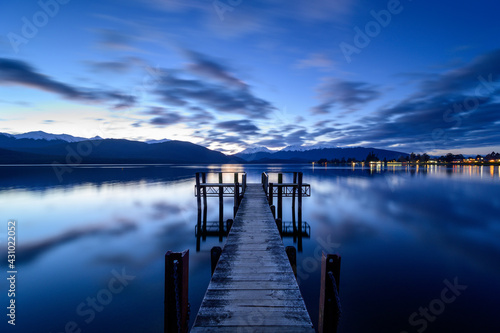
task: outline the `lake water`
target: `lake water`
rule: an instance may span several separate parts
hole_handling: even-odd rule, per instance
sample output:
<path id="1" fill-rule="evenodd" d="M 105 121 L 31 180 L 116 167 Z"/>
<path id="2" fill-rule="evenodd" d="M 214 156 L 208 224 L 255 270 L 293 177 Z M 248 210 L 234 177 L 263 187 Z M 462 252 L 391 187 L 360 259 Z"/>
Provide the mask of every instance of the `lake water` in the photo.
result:
<path id="1" fill-rule="evenodd" d="M 74 168 L 59 181 L 51 167 L 0 167 L 0 213 L 2 254 L 7 252 L 7 220 L 17 220 L 16 281 L 16 328 L 7 324 L 7 254 L 1 261 L 2 280 L 0 294 L 2 313 L 1 332 L 132 332 L 163 332 L 164 255 L 167 250 L 190 250 L 190 275 L 189 296 L 192 309 L 192 324 L 210 279 L 210 248 L 220 244 L 217 237 L 209 237 L 200 243 L 200 251 L 196 251 L 195 227 L 197 218 L 194 191 L 194 172 L 247 172 L 249 182 L 260 182 L 261 171 L 303 171 L 304 182 L 311 183 L 312 197 L 304 198 L 303 218 L 311 227 L 310 238 L 303 238 L 302 251 L 298 253 L 299 284 L 313 322 L 317 325 L 320 270 L 318 255 L 322 250 L 342 255 L 340 291 L 343 312 L 338 332 L 500 332 L 500 170 L 498 166 L 470 167 L 389 168 L 385 169 L 265 165 L 200 166 L 91 166 Z M 217 199 L 209 198 L 208 220 L 219 220 Z M 291 220 L 290 199 L 284 199 L 284 220 Z M 231 218 L 232 200 L 227 198 L 224 219 Z M 284 238 L 285 245 L 297 245 L 292 238 Z"/>

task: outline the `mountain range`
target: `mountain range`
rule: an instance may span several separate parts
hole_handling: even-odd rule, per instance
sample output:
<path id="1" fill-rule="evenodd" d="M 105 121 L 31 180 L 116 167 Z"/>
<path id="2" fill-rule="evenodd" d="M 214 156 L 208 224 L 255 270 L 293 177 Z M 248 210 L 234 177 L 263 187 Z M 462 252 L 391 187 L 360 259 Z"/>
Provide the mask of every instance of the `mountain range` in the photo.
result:
<path id="1" fill-rule="evenodd" d="M 248 149 L 234 155 L 248 162 L 257 163 L 280 163 L 289 162 L 296 163 L 316 161 L 325 158 L 329 160 L 338 159 L 355 159 L 359 161 L 365 160 L 369 153 L 374 153 L 381 161 L 385 158 L 388 160 L 397 159 L 402 156 L 407 156 L 410 154 L 394 151 L 374 148 L 356 147 L 352 147 L 344 148 L 325 145 L 316 145 L 312 146 L 290 146 L 278 151 L 273 151 L 263 147 L 256 147 Z"/>
<path id="2" fill-rule="evenodd" d="M 244 161 L 237 157 L 223 154 L 192 143 L 172 140 L 155 143 L 150 143 L 120 139 L 104 139 L 97 137 L 88 139 L 75 137 L 68 135 L 56 135 L 38 131 L 17 135 L 0 133 L 0 164 L 50 164 L 54 163 L 67 164 L 130 164 L 157 163 L 188 163 L 192 164 L 201 163 L 240 163 Z"/>
<path id="3" fill-rule="evenodd" d="M 290 146 L 278 151 L 269 149 L 265 147 L 252 147 L 233 155 L 228 155 L 188 142 L 164 139 L 143 142 L 120 139 L 104 139 L 100 137 L 86 138 L 76 137 L 65 134 L 52 134 L 39 131 L 14 135 L 0 132 L 0 164 L 49 164 L 53 163 L 70 164 L 131 164 L 154 163 L 181 163 L 191 164 L 214 163 L 218 164 L 231 163 L 307 163 L 324 158 L 329 159 L 354 158 L 358 160 L 364 160 L 368 154 L 372 152 L 380 159 L 395 159 L 409 154 L 395 151 L 363 147 L 343 148 L 325 145 L 301 146 Z"/>

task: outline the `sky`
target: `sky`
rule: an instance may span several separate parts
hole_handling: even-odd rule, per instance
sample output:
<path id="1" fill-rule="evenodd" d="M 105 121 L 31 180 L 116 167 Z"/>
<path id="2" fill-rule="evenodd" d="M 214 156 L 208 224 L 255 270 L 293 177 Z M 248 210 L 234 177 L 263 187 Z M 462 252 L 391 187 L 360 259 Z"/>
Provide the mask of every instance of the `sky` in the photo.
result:
<path id="1" fill-rule="evenodd" d="M 500 43 L 499 2 L 488 0 L 466 1 L 392 0 L 98 0 L 25 0 L 1 2 L 0 10 L 0 132 L 14 134 L 37 131 L 86 137 L 121 138 L 133 140 L 167 139 L 188 141 L 231 154 L 248 147 L 264 146 L 274 150 L 293 145 L 324 144 L 341 147 L 364 146 L 408 152 L 484 154 L 500 150 Z"/>

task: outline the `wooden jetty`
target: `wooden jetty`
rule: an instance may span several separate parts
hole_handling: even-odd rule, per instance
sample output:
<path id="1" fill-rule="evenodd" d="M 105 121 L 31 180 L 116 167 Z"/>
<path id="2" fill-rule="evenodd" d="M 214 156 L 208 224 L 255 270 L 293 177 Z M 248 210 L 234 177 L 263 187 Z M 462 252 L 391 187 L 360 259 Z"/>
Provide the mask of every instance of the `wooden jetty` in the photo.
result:
<path id="1" fill-rule="evenodd" d="M 266 182 L 268 178 L 263 173 L 262 184 L 246 184 L 246 178 L 239 194 L 237 181 L 232 192 L 229 186 L 218 184 L 204 184 L 197 181 L 196 191 L 199 202 L 210 192 L 222 198 L 225 193 L 235 196 L 235 213 L 234 220 L 224 247 L 217 264 L 191 332 L 314 332 L 313 326 L 302 297 L 280 235 L 274 215 L 270 206 L 275 188 L 280 195 L 297 194 L 300 206 L 303 191 L 310 195 L 310 189 L 305 190 L 301 183 L 301 174 L 299 183 L 281 184 L 274 188 Z"/>

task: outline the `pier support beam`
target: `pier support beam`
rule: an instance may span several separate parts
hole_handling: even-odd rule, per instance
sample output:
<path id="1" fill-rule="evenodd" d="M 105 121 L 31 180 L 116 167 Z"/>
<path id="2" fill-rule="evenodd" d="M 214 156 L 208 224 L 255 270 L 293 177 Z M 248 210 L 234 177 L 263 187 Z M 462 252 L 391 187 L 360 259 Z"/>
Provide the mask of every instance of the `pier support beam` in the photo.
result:
<path id="1" fill-rule="evenodd" d="M 278 188 L 277 201 L 277 217 L 280 219 L 282 219 L 282 198 L 283 190 L 282 186 L 279 186 Z M 282 184 L 283 182 L 283 175 L 284 174 L 280 173 L 278 175 L 278 184 Z"/>
<path id="2" fill-rule="evenodd" d="M 200 173 L 197 172 L 195 177 L 196 185 L 196 189 L 197 209 L 197 226 L 198 230 L 201 230 L 202 211 L 201 202 L 201 194 L 200 177 Z"/>
<path id="3" fill-rule="evenodd" d="M 297 202 L 298 208 L 297 215 L 298 221 L 298 225 L 299 233 L 302 229 L 302 179 L 303 175 L 302 172 L 299 172 L 298 175 L 298 184 L 297 182 L 298 194 Z"/>
<path id="4" fill-rule="evenodd" d="M 204 186 L 202 190 L 203 200 L 203 230 L 206 234 L 207 216 L 207 188 Z M 204 171 L 201 175 L 202 177 L 201 182 L 204 184 L 208 183 L 207 182 L 206 178 L 206 174 Z"/>
<path id="5" fill-rule="evenodd" d="M 295 186 L 294 186 L 292 194 L 292 221 L 293 227 L 294 241 L 295 243 L 296 237 L 297 228 L 296 221 L 296 209 L 295 204 L 296 192 L 297 190 Z M 297 182 L 297 172 L 293 172 L 293 184 L 295 185 Z"/>
<path id="6" fill-rule="evenodd" d="M 269 205 L 272 206 L 273 204 L 273 189 L 274 185 L 273 183 L 269 183 Z"/>
<path id="7" fill-rule="evenodd" d="M 234 198 L 233 213 L 233 217 L 236 217 L 236 215 L 239 205 L 239 188 L 238 177 L 238 173 L 234 173 Z"/>
<path id="8" fill-rule="evenodd" d="M 224 207 L 223 194 L 223 186 L 219 186 L 219 230 L 222 230 L 223 226 L 223 220 L 224 210 L 223 205 Z M 223 182 L 223 174 L 221 171 L 219 174 L 219 184 L 222 184 Z M 220 236 L 218 241 L 222 241 L 222 236 Z"/>

